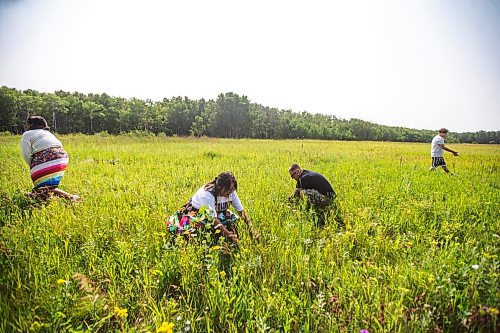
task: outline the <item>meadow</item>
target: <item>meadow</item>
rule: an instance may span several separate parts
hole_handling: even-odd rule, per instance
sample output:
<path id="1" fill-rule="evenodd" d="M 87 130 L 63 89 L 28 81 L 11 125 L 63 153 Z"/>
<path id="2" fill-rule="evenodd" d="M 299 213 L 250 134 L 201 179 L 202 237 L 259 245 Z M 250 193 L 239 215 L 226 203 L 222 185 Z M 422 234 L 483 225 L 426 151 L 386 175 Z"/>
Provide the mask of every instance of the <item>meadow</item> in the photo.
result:
<path id="1" fill-rule="evenodd" d="M 19 136 L 0 135 L 0 332 L 361 332 L 463 332 L 468 331 L 493 332 L 500 329 L 498 313 L 500 304 L 499 253 L 500 149 L 498 145 L 449 144 L 462 156 L 445 155 L 449 167 L 457 175 L 451 178 L 441 170 L 428 172 L 430 144 L 296 140 L 279 141 L 196 138 L 175 138 L 133 135 L 112 136 L 102 135 L 60 135 L 71 160 L 60 188 L 82 196 L 82 203 L 73 203 L 54 198 L 47 203 L 34 202 L 23 194 L 32 188 L 28 167 L 20 155 Z M 238 249 L 224 242 L 212 247 L 201 244 L 172 243 L 165 225 L 167 217 L 181 205 L 201 186 L 226 169 L 232 171 L 238 179 L 238 194 L 262 236 L 254 241 L 242 225 Z M 343 224 L 330 220 L 323 229 L 315 227 L 309 212 L 300 206 L 291 206 L 286 199 L 296 185 L 286 170 L 294 162 L 325 175 L 335 188 Z"/>

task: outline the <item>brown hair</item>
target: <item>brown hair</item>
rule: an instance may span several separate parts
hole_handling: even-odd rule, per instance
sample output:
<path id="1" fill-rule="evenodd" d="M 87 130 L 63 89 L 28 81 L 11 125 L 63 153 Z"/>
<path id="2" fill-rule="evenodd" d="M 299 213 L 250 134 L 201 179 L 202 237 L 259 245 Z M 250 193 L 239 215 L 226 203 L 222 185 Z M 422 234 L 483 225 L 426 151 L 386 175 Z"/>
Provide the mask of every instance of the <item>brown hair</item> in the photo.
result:
<path id="1" fill-rule="evenodd" d="M 204 189 L 209 191 L 213 191 L 217 194 L 219 189 L 227 189 L 231 187 L 232 184 L 234 186 L 234 190 L 237 190 L 237 181 L 234 175 L 230 172 L 222 172 L 210 182 L 209 182 L 204 185 Z"/>
<path id="2" fill-rule="evenodd" d="M 39 116 L 31 116 L 27 118 L 26 123 L 28 126 L 28 130 L 40 129 L 49 130 L 49 127 L 46 120 L 43 117 Z"/>
<path id="3" fill-rule="evenodd" d="M 448 133 L 449 132 L 448 129 L 444 128 L 442 128 L 437 132 L 442 133 Z"/>
<path id="4" fill-rule="evenodd" d="M 293 163 L 295 164 L 292 164 L 288 170 L 290 172 L 298 169 L 302 169 L 301 168 L 297 163 Z"/>

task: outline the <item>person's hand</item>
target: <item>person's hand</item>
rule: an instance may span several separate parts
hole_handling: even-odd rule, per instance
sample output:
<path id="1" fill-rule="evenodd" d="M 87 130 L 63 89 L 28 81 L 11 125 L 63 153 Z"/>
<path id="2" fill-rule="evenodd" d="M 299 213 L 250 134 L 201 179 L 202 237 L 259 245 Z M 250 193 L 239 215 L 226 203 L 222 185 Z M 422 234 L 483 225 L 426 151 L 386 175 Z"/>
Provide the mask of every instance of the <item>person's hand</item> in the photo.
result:
<path id="1" fill-rule="evenodd" d="M 252 232 L 252 235 L 255 240 L 259 240 L 261 236 L 260 231 L 259 233 L 256 229 L 252 229 L 251 234 Z"/>
<path id="2" fill-rule="evenodd" d="M 237 244 L 239 240 L 238 241 L 237 235 L 231 232 L 226 236 L 234 243 Z"/>
<path id="3" fill-rule="evenodd" d="M 298 195 L 294 193 L 295 194 L 290 195 L 288 198 L 288 203 L 292 204 L 296 204 L 299 200 L 299 195 Z"/>
<path id="4" fill-rule="evenodd" d="M 459 153 L 455 151 L 453 153 L 454 156 L 459 156 Z"/>

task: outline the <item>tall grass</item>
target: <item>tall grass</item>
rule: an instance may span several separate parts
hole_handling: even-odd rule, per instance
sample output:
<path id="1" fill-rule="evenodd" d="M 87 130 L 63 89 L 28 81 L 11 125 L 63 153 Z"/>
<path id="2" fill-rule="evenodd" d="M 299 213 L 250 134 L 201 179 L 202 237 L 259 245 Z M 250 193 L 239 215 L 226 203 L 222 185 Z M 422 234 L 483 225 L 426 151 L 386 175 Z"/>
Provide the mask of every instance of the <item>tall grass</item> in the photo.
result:
<path id="1" fill-rule="evenodd" d="M 374 332 L 478 331 L 491 332 L 499 329 L 498 310 L 500 305 L 499 252 L 499 164 L 500 150 L 499 146 L 453 145 L 462 157 L 446 156 L 449 167 L 458 175 L 450 178 L 441 171 L 429 172 L 429 144 L 307 141 L 276 141 L 71 135 L 60 137 L 70 155 L 70 165 L 60 187 L 83 197 L 83 202 L 75 204 L 53 198 L 46 204 L 29 201 L 23 194 L 32 187 L 28 168 L 20 156 L 19 137 L 0 136 L 0 332 L 7 332 L 143 332 L 168 331 L 166 323 L 174 323 L 173 332 L 354 332 L 364 329 Z M 252 241 L 244 227 L 238 250 L 223 242 L 212 248 L 177 241 L 173 246 L 165 226 L 166 218 L 182 204 L 203 184 L 225 169 L 233 171 L 238 179 L 238 193 L 262 235 L 260 241 Z M 309 212 L 289 205 L 286 199 L 295 185 L 286 170 L 294 162 L 325 175 L 335 188 L 344 226 L 331 221 L 322 229 L 315 228 Z"/>

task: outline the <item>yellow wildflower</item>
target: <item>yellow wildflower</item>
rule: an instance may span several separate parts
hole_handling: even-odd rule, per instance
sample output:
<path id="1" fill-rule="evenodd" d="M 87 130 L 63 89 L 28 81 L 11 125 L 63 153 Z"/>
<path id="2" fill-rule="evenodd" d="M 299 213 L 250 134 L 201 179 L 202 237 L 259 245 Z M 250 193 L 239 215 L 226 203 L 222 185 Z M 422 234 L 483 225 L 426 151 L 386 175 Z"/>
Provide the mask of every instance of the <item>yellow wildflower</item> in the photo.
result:
<path id="1" fill-rule="evenodd" d="M 36 331 L 40 330 L 42 326 L 41 325 L 38 321 L 36 321 L 31 324 L 30 331 Z"/>
<path id="2" fill-rule="evenodd" d="M 41 323 L 37 321 L 34 321 L 30 327 L 29 331 L 31 332 L 46 331 L 43 329 L 51 327 L 50 326 L 50 325 L 46 323 Z"/>
<path id="3" fill-rule="evenodd" d="M 500 311 L 496 308 L 493 307 L 489 309 L 489 312 L 494 315 L 498 316 L 499 312 Z"/>
<path id="4" fill-rule="evenodd" d="M 488 259 L 493 259 L 497 257 L 497 256 L 493 254 L 493 255 L 487 252 L 483 253 L 483 256 Z"/>
<path id="5" fill-rule="evenodd" d="M 127 309 L 123 308 L 123 309 L 117 306 L 114 309 L 114 311 L 115 315 L 119 318 L 126 318 L 128 314 L 127 313 Z"/>
<path id="6" fill-rule="evenodd" d="M 158 333 L 173 333 L 173 327 L 176 325 L 173 323 L 163 322 L 161 326 L 155 331 Z"/>
<path id="7" fill-rule="evenodd" d="M 164 238 L 166 237 L 166 233 L 162 232 L 161 231 L 160 235 L 163 239 Z"/>
<path id="8" fill-rule="evenodd" d="M 224 271 L 220 271 L 220 273 L 219 273 L 221 277 L 225 277 L 226 276 L 226 272 Z"/>
<path id="9" fill-rule="evenodd" d="M 58 279 L 57 282 L 57 284 L 61 285 L 59 284 L 65 284 L 66 282 L 66 280 L 62 279 Z"/>
<path id="10" fill-rule="evenodd" d="M 398 287 L 397 289 L 401 291 L 403 293 L 408 293 L 410 290 L 406 288 L 402 287 Z"/>

